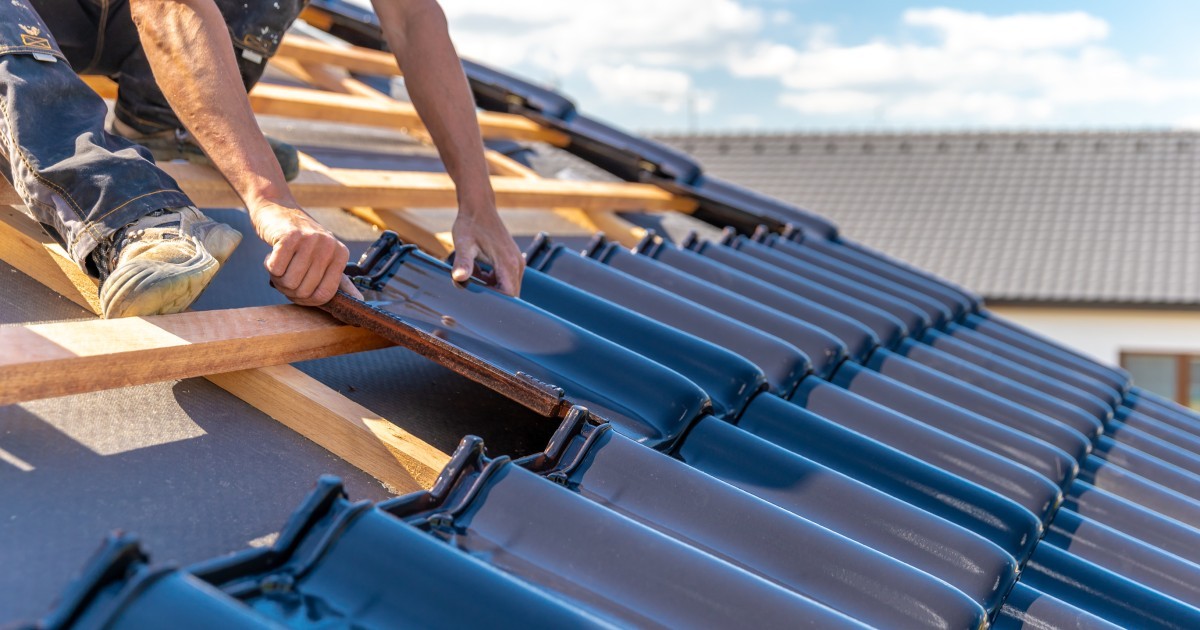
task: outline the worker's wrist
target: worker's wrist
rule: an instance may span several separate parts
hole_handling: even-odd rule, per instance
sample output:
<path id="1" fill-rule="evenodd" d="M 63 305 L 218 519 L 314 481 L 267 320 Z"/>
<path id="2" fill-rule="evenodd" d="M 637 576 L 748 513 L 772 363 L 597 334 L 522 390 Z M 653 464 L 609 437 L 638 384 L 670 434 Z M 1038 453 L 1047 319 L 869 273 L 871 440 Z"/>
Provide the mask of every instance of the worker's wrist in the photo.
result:
<path id="1" fill-rule="evenodd" d="M 295 203 L 282 203 L 270 201 L 264 201 L 254 205 L 247 205 L 248 210 L 251 221 L 262 236 L 263 227 L 281 222 L 292 223 L 298 220 L 306 220 L 310 218 L 308 214 Z"/>
<path id="2" fill-rule="evenodd" d="M 457 195 L 460 214 L 472 216 L 482 213 L 495 212 L 496 208 L 495 196 L 489 182 L 485 181 L 482 185 L 459 187 Z"/>
<path id="3" fill-rule="evenodd" d="M 243 195 L 246 206 L 252 216 L 258 213 L 260 209 L 271 207 L 272 208 L 282 207 L 296 210 L 298 212 L 302 212 L 298 203 L 286 186 L 279 188 L 269 185 L 256 188 Z"/>

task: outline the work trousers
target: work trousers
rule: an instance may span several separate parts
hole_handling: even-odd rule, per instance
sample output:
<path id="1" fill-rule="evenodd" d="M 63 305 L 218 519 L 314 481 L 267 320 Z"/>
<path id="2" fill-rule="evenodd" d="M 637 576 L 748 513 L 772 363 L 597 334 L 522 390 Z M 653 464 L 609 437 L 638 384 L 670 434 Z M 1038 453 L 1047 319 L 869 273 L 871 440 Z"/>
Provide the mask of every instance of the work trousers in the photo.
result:
<path id="1" fill-rule="evenodd" d="M 148 150 L 105 131 L 106 105 L 77 75 L 94 74 L 111 77 L 119 86 L 114 115 L 124 123 L 144 134 L 183 128 L 154 79 L 131 17 L 127 0 L 0 0 L 0 172 L 12 185 L 31 213 L 66 249 L 75 262 L 94 275 L 88 256 L 98 244 L 122 227 L 155 210 L 192 204 L 171 177 L 157 168 Z M 307 0 L 214 0 L 228 24 L 244 85 L 248 91 L 260 77 L 284 34 Z"/>

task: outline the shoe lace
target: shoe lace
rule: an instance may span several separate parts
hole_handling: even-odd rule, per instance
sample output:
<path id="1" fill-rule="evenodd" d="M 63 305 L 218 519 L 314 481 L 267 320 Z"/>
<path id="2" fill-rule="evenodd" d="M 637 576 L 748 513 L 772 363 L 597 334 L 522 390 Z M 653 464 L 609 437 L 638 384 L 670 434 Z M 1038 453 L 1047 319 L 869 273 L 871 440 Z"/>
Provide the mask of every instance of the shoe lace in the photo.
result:
<path id="1" fill-rule="evenodd" d="M 114 232 L 106 239 L 100 242 L 91 254 L 92 262 L 96 267 L 101 283 L 105 281 L 115 266 L 121 251 L 129 244 L 144 238 L 147 228 L 162 228 L 180 227 L 181 221 L 178 217 L 178 211 L 170 209 L 158 209 L 124 226 Z M 163 231 L 158 235 L 165 240 L 172 240 L 182 235 L 176 231 Z M 158 223 L 151 220 L 171 214 L 175 214 L 176 218 Z"/>

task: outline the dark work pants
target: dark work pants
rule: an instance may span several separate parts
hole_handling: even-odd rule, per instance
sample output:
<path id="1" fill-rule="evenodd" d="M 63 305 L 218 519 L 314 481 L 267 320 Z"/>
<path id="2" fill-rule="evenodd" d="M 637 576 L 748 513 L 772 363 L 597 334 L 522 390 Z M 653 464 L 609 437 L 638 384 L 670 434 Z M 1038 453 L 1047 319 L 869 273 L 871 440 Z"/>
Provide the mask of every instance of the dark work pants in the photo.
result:
<path id="1" fill-rule="evenodd" d="M 0 172 L 13 186 L 35 219 L 62 243 L 76 263 L 88 270 L 88 256 L 98 243 L 118 229 L 157 209 L 192 205 L 174 180 L 156 167 L 148 150 L 104 131 L 106 105 L 75 73 L 104 74 L 119 82 L 116 116 L 144 134 L 182 127 L 155 82 L 130 16 L 127 0 L 0 0 Z M 233 37 L 243 80 L 248 89 L 257 81 L 283 35 L 303 6 L 303 0 L 217 0 Z"/>

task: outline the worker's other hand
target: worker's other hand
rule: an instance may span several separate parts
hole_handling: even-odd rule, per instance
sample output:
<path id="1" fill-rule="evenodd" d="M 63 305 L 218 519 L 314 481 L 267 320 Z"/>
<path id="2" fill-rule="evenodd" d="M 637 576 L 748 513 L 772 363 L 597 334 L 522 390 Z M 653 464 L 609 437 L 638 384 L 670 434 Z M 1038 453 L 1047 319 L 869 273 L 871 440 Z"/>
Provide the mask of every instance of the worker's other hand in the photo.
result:
<path id="1" fill-rule="evenodd" d="M 524 258 L 494 208 L 486 205 L 482 209 L 471 213 L 466 205 L 461 207 L 452 229 L 455 252 L 454 266 L 452 276 L 455 282 L 465 282 L 471 277 L 475 261 L 491 264 L 496 280 L 496 288 L 503 293 L 513 296 L 519 296 L 525 265 Z"/>
<path id="2" fill-rule="evenodd" d="M 318 306 L 329 302 L 340 288 L 354 297 L 361 299 L 361 295 L 343 274 L 349 255 L 347 247 L 325 228 L 300 209 L 273 204 L 266 204 L 254 210 L 253 217 L 256 228 L 261 238 L 272 247 L 272 252 L 266 257 L 264 264 L 274 287 L 295 303 L 308 306 Z"/>

